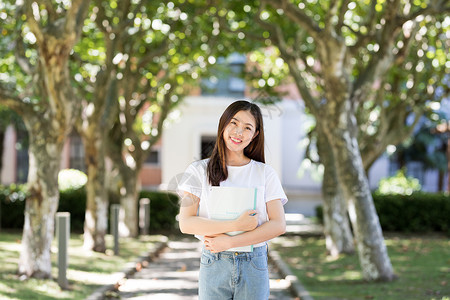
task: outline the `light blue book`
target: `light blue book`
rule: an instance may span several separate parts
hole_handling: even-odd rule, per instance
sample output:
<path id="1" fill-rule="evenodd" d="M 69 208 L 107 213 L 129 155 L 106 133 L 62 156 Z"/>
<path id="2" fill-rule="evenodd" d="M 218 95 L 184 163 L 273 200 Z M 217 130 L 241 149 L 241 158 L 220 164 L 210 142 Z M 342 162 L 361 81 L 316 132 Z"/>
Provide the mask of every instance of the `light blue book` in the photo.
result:
<path id="1" fill-rule="evenodd" d="M 238 218 L 244 211 L 256 209 L 257 189 L 255 188 L 229 187 L 218 187 L 214 186 L 211 189 L 209 198 L 207 202 L 207 210 L 210 218 L 217 220 L 233 220 Z M 237 247 L 229 249 L 226 251 L 253 252 L 253 245 L 248 245 L 250 246 Z M 232 232 L 227 232 L 228 235 L 235 235 L 243 233 L 243 231 L 236 231 Z"/>

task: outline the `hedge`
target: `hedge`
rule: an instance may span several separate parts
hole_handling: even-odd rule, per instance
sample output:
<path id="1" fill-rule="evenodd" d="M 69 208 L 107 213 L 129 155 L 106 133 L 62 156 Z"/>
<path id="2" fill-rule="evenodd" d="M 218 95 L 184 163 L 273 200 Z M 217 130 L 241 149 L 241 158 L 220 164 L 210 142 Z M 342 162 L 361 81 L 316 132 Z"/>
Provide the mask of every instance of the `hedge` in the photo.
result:
<path id="1" fill-rule="evenodd" d="M 179 213 L 178 196 L 174 194 L 165 192 L 147 191 L 141 191 L 140 198 L 150 198 L 150 230 L 173 229 L 176 227 L 176 215 Z"/>
<path id="2" fill-rule="evenodd" d="M 380 222 L 382 229 L 386 231 L 411 232 L 423 233 L 436 231 L 437 232 L 444 232 L 450 235 L 450 195 L 443 193 L 428 193 L 418 192 L 410 195 L 384 195 L 377 193 L 373 194 L 374 203 Z M 317 206 L 316 211 L 318 219 L 323 222 L 323 210 L 322 206 Z"/>
<path id="3" fill-rule="evenodd" d="M 418 232 L 422 233 L 436 231 L 450 233 L 450 195 L 442 193 L 428 193 L 419 192 L 409 195 L 389 195 L 373 194 L 374 202 L 383 230 L 391 231 L 412 232 Z"/>
<path id="4" fill-rule="evenodd" d="M 150 230 L 174 229 L 176 225 L 176 216 L 178 212 L 178 196 L 170 193 L 153 191 L 142 191 L 139 198 L 147 198 L 151 199 L 150 210 Z M 26 189 L 25 185 L 10 185 L 8 186 L 0 186 L 0 200 L 1 228 L 16 229 L 22 229 L 24 222 L 24 216 L 26 193 Z M 71 230 L 77 232 L 82 232 L 84 223 L 86 202 L 86 193 L 84 188 L 78 189 L 69 189 L 64 191 L 60 191 L 60 197 L 58 211 L 64 211 L 71 213 Z M 110 202 L 117 202 L 117 199 Z"/>

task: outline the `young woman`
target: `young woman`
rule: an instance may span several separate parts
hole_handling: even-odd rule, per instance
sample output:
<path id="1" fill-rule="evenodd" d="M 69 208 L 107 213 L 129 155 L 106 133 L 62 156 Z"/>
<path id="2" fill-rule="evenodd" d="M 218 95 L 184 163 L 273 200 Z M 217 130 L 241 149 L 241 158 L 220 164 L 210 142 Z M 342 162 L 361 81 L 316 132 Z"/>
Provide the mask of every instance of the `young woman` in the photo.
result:
<path id="1" fill-rule="evenodd" d="M 181 198 L 181 205 L 179 217 L 180 230 L 187 234 L 194 234 L 203 241 L 199 281 L 199 300 L 224 299 L 260 300 L 269 298 L 269 280 L 267 260 L 267 241 L 285 232 L 285 222 L 283 205 L 288 201 L 280 182 L 273 168 L 265 164 L 263 120 L 260 108 L 255 104 L 245 101 L 236 101 L 227 107 L 220 119 L 215 147 L 210 158 L 192 163 L 187 169 L 178 187 Z M 236 220 L 209 220 L 206 205 L 212 186 L 229 187 L 245 187 L 257 189 L 256 210 L 245 211 Z M 253 245 L 253 252 L 239 252 L 227 251 L 229 248 Z M 231 231 L 245 231 L 239 235 L 231 236 L 224 234 Z"/>

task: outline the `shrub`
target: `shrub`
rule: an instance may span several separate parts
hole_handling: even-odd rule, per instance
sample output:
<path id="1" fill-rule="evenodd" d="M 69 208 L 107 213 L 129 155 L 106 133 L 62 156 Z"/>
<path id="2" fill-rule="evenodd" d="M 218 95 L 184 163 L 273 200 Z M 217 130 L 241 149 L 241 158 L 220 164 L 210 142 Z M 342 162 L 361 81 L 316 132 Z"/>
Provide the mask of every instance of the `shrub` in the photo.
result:
<path id="1" fill-rule="evenodd" d="M 174 194 L 166 192 L 150 191 L 141 191 L 140 198 L 150 198 L 150 230 L 168 229 L 168 230 L 176 228 L 176 216 L 179 210 L 178 201 L 178 196 Z"/>
<path id="2" fill-rule="evenodd" d="M 378 193 L 373 193 L 374 202 L 380 221 L 381 226 L 385 230 L 408 232 L 423 232 L 440 231 L 450 233 L 450 218 L 447 217 L 450 215 L 450 196 L 443 193 L 426 193 L 421 192 L 408 195 L 382 195 Z"/>
<path id="3" fill-rule="evenodd" d="M 412 232 L 423 233 L 435 231 L 444 232 L 450 234 L 450 201 L 450 195 L 443 193 L 425 193 L 421 192 L 408 195 L 385 195 L 375 192 L 373 195 L 374 203 L 380 222 L 382 229 L 386 231 Z M 323 209 L 321 205 L 316 208 L 316 214 L 319 220 L 323 221 Z"/>
<path id="4" fill-rule="evenodd" d="M 26 195 L 26 185 L 18 185 L 12 184 L 8 186 L 0 186 L 1 223 L 1 228 L 19 229 L 23 228 Z M 77 231 L 81 231 L 83 228 L 85 208 L 86 206 L 86 194 L 84 188 L 77 189 L 69 189 L 64 191 L 60 191 L 60 197 L 58 211 L 65 211 L 71 213 L 71 230 Z"/>
<path id="5" fill-rule="evenodd" d="M 24 220 L 25 201 L 27 193 L 27 189 L 26 185 L 20 185 L 13 184 L 6 186 L 0 185 L 0 202 L 1 224 L 1 228 L 11 228 L 18 229 L 23 228 Z"/>
<path id="6" fill-rule="evenodd" d="M 176 227 L 176 216 L 178 213 L 178 196 L 170 193 L 154 191 L 142 191 L 139 198 L 147 198 L 151 199 L 150 210 L 150 230 L 173 229 Z M 13 184 L 8 186 L 0 186 L 0 200 L 1 228 L 19 229 L 23 228 L 26 193 L 26 185 L 17 185 Z M 68 185 L 66 189 L 60 191 L 60 197 L 58 211 L 70 212 L 71 231 L 81 232 L 83 229 L 85 216 L 86 202 L 86 192 L 84 187 L 73 188 L 73 184 L 71 189 Z M 118 198 L 116 200 L 110 202 L 118 202 Z"/>
<path id="7" fill-rule="evenodd" d="M 414 192 L 421 191 L 421 186 L 418 179 L 408 176 L 406 178 L 404 170 L 399 170 L 394 176 L 386 178 L 380 180 L 379 185 L 379 189 L 378 187 L 377 193 L 382 194 L 393 194 L 410 195 Z"/>

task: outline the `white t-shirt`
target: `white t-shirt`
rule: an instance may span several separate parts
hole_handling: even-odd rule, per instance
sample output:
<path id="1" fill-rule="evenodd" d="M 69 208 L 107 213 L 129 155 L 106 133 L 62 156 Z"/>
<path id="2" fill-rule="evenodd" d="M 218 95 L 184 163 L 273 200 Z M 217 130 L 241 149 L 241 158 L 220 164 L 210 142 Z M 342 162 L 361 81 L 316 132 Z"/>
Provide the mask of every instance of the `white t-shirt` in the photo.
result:
<path id="1" fill-rule="evenodd" d="M 287 203 L 288 200 L 284 192 L 280 181 L 274 169 L 269 165 L 252 160 L 244 166 L 227 166 L 228 172 L 228 178 L 220 183 L 220 187 L 242 187 L 257 188 L 257 194 L 256 209 L 258 213 L 258 226 L 268 221 L 266 203 L 272 200 L 280 199 L 283 205 Z M 181 195 L 184 190 L 200 198 L 198 216 L 208 218 L 208 214 L 206 210 L 206 204 L 211 188 L 211 186 L 208 181 L 206 169 L 209 159 L 205 159 L 191 163 L 183 175 L 181 181 L 179 182 L 177 191 Z M 197 238 L 203 240 L 203 236 L 196 235 Z M 257 247 L 265 244 L 261 243 L 253 246 Z"/>

